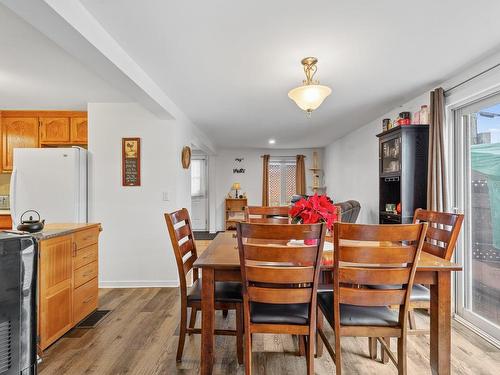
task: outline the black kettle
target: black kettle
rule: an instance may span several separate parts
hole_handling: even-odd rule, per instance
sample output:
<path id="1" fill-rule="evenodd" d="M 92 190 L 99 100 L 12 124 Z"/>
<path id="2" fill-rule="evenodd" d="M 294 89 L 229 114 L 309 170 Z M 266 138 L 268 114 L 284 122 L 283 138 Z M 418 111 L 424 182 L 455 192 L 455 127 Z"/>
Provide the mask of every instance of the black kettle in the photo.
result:
<path id="1" fill-rule="evenodd" d="M 22 231 L 33 233 L 42 231 L 44 227 L 45 220 L 41 220 L 40 214 L 37 211 L 33 210 L 29 210 L 24 212 L 21 216 L 21 223 L 17 226 L 17 230 Z M 31 212 L 34 213 L 38 216 L 38 220 L 34 220 L 32 215 L 29 216 L 29 220 L 25 220 L 23 219 L 26 214 Z"/>

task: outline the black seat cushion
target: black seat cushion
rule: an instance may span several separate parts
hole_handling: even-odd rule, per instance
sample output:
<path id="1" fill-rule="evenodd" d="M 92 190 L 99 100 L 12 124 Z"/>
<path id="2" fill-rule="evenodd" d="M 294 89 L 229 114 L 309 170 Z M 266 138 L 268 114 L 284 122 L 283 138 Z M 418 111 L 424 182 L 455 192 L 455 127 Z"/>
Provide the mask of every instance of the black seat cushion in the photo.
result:
<path id="1" fill-rule="evenodd" d="M 252 323 L 263 324 L 281 324 L 304 325 L 309 323 L 309 304 L 273 304 L 250 302 L 250 319 Z"/>
<path id="2" fill-rule="evenodd" d="M 430 290 L 426 287 L 420 284 L 414 284 L 412 290 L 410 298 L 411 303 L 412 302 L 429 302 L 430 300 Z M 370 286 L 370 288 L 375 289 L 394 289 L 401 288 L 401 286 L 399 285 L 378 285 L 374 286 Z"/>
<path id="3" fill-rule="evenodd" d="M 215 300 L 219 302 L 242 302 L 242 287 L 241 283 L 237 282 L 215 282 Z M 201 279 L 197 279 L 193 284 L 188 293 L 187 297 L 188 301 L 201 301 Z"/>
<path id="4" fill-rule="evenodd" d="M 410 299 L 413 302 L 430 302 L 430 290 L 426 287 L 424 285 L 418 284 L 414 284 L 412 290 L 411 294 Z"/>
<path id="5" fill-rule="evenodd" d="M 340 324 L 347 326 L 398 326 L 398 312 L 384 306 L 360 306 L 341 304 L 340 307 L 340 313 L 341 317 Z M 318 294 L 318 303 L 327 319 L 333 327 L 333 292 L 322 292 Z"/>

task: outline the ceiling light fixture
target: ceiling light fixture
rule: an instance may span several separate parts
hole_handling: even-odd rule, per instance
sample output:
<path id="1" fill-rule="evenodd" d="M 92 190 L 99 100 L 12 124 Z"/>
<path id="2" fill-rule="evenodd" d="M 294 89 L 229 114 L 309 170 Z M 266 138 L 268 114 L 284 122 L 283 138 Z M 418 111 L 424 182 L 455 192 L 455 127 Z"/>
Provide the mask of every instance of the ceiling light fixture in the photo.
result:
<path id="1" fill-rule="evenodd" d="M 330 95 L 332 90 L 329 87 L 320 85 L 318 80 L 313 79 L 317 69 L 316 63 L 318 62 L 318 59 L 314 57 L 307 57 L 301 60 L 306 78 L 303 82 L 303 85 L 295 88 L 289 91 L 288 96 L 303 110 L 307 112 L 307 116 L 311 117 L 312 111 L 317 109 L 322 103 L 326 97 Z"/>
<path id="2" fill-rule="evenodd" d="M 268 143 L 271 144 L 275 144 L 276 142 L 276 140 L 274 139 L 269 139 Z"/>

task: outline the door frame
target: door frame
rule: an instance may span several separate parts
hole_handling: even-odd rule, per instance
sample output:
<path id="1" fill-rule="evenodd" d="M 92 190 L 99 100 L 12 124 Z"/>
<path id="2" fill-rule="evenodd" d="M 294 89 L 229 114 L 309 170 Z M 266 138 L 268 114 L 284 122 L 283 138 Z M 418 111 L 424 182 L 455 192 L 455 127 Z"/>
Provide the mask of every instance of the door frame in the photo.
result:
<path id="1" fill-rule="evenodd" d="M 491 322 L 469 309 L 470 305 L 469 299 L 472 292 L 472 272 L 468 272 L 471 268 L 470 253 L 465 250 L 466 244 L 471 243 L 472 234 L 471 215 L 470 188 L 469 183 L 471 176 L 470 171 L 471 167 L 470 156 L 470 136 L 471 114 L 476 106 L 485 107 L 496 102 L 500 103 L 500 88 L 495 88 L 453 104 L 449 104 L 446 108 L 448 123 L 448 132 L 451 147 L 448 151 L 450 170 L 449 182 L 452 182 L 450 207 L 463 212 L 465 216 L 463 228 L 458 239 L 454 258 L 457 263 L 462 264 L 464 268 L 463 272 L 456 272 L 454 279 L 455 290 L 454 294 L 455 300 L 454 307 L 456 320 L 463 324 L 494 345 L 500 348 L 500 328 Z"/>
<path id="2" fill-rule="evenodd" d="M 194 160 L 204 160 L 204 172 L 205 194 L 205 213 L 206 217 L 205 228 L 203 231 L 210 231 L 210 203 L 209 205 L 210 199 L 210 193 L 209 168 L 209 155 L 202 151 L 200 151 L 204 153 L 193 153 L 191 159 Z M 191 201 L 193 199 L 191 196 Z"/>

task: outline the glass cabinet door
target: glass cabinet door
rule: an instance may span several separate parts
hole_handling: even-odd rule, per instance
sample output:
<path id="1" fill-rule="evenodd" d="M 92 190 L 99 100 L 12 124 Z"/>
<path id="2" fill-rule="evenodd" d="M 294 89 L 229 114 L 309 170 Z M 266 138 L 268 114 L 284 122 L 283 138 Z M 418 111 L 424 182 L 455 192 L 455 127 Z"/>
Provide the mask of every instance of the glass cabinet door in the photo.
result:
<path id="1" fill-rule="evenodd" d="M 401 137 L 390 139 L 381 143 L 381 174 L 396 174 L 400 173 L 401 167 L 400 154 L 401 156 Z"/>

